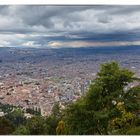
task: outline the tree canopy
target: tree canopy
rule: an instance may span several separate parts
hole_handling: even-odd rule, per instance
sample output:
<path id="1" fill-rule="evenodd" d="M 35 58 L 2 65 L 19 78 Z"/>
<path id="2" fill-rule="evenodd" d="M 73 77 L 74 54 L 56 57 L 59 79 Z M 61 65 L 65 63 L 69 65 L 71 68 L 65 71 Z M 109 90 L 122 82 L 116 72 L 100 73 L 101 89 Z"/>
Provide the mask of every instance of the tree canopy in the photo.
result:
<path id="1" fill-rule="evenodd" d="M 128 111 L 133 111 L 137 108 L 138 104 L 138 102 L 136 102 L 139 91 L 138 88 L 129 88 L 128 85 L 129 83 L 133 82 L 134 78 L 133 79 L 134 73 L 128 70 L 129 69 L 121 68 L 119 67 L 118 63 L 114 62 L 110 62 L 112 63 L 106 63 L 102 65 L 100 70 L 97 74 L 97 78 L 95 80 L 90 86 L 89 90 L 88 90 L 86 95 L 79 100 L 72 104 L 68 106 L 65 112 L 65 117 L 64 121 L 65 121 L 69 131 L 69 134 L 109 134 L 109 122 L 115 118 L 122 117 L 120 116 L 124 115 L 122 111 L 118 108 L 118 103 L 123 103 L 124 107 Z M 130 114 L 129 112 L 127 115 Z"/>

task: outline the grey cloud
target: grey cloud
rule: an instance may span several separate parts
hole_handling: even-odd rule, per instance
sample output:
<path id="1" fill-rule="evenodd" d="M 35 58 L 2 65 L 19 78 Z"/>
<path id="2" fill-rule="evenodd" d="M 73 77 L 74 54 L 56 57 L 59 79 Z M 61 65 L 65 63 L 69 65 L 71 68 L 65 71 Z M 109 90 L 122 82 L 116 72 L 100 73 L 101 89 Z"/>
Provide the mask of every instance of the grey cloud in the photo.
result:
<path id="1" fill-rule="evenodd" d="M 113 6 L 108 9 L 108 12 L 113 15 L 126 15 L 137 12 L 138 11 L 140 11 L 140 5 L 125 5 L 121 6 Z"/>
<path id="2" fill-rule="evenodd" d="M 72 31 L 73 30 L 81 30 L 86 28 L 86 30 L 90 28 L 90 26 L 94 26 L 97 28 L 93 30 L 97 31 L 98 27 L 100 29 L 105 28 L 98 24 L 103 23 L 109 23 L 115 19 L 118 18 L 118 21 L 121 16 L 121 15 L 125 15 L 129 13 L 136 12 L 140 12 L 140 6 L 0 6 L 0 11 L 4 11 L 0 13 L 1 16 L 11 19 L 11 18 L 15 21 L 12 26 L 9 23 L 9 29 L 12 33 L 13 27 L 16 28 L 16 26 L 18 31 L 18 28 L 20 33 L 22 29 L 26 32 L 31 31 L 35 32 L 34 28 L 33 30 L 33 26 L 40 28 L 40 25 L 41 26 L 52 32 L 56 30 L 67 31 L 68 29 Z M 19 29 L 19 24 L 21 25 L 22 24 L 21 28 Z M 120 14 L 120 17 L 118 16 L 119 17 L 115 16 Z M 7 30 L 3 28 L 1 30 Z M 97 27 L 96 26 L 97 24 L 99 26 Z M 1 17 L 1 21 L 2 23 L 2 19 Z M 112 26 L 106 25 L 110 27 Z M 88 11 L 89 9 L 89 12 L 85 12 Z M 114 24 L 116 23 L 111 23 Z M 112 30 L 111 28 L 110 31 Z"/>
<path id="3" fill-rule="evenodd" d="M 50 41 L 57 41 L 61 40 L 65 41 L 74 40 L 85 40 L 89 41 L 94 40 L 101 41 L 120 40 L 135 40 L 139 39 L 140 35 L 139 36 L 140 30 L 140 6 L 114 6 L 104 5 L 98 6 L 100 5 L 86 6 L 51 6 L 45 5 L 47 6 L 42 5 L 34 6 L 36 5 L 28 6 L 27 5 L 21 6 L 16 6 L 10 5 L 8 6 L 0 6 L 0 34 L 6 34 L 13 35 L 13 33 L 18 40 L 16 44 L 16 39 L 9 39 L 12 45 L 28 44 L 33 43 L 34 42 L 38 44 L 45 45 Z M 25 34 L 25 37 L 21 38 L 15 34 Z M 3 41 L 8 40 L 5 35 L 5 39 L 3 36 Z M 33 34 L 37 34 L 37 36 L 29 36 Z"/>
<path id="4" fill-rule="evenodd" d="M 51 21 L 52 18 L 55 17 L 62 17 L 68 14 L 69 13 L 76 11 L 80 11 L 82 10 L 92 8 L 88 6 L 83 7 L 83 6 L 76 7 L 78 6 L 21 6 L 15 6 L 15 8 L 17 7 L 17 10 L 15 10 L 13 14 L 15 14 L 17 17 L 22 19 L 24 23 L 25 23 L 29 25 L 43 25 L 47 27 L 47 25 L 49 22 L 53 24 Z"/>
<path id="5" fill-rule="evenodd" d="M 98 17 L 98 21 L 105 24 L 110 22 L 112 19 L 112 18 L 108 16 L 103 16 L 105 17 Z"/>

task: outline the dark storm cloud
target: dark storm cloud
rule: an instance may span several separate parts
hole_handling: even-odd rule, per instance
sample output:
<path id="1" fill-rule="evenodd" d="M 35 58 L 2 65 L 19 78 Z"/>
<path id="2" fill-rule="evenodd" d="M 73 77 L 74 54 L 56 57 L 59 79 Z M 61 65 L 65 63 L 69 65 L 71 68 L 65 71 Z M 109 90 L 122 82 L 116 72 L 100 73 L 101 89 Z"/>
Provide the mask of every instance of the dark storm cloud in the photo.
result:
<path id="1" fill-rule="evenodd" d="M 34 46 L 38 47 L 43 46 L 47 46 L 51 42 L 58 44 L 58 41 L 70 42 L 71 41 L 90 41 L 88 42 L 96 41 L 100 42 L 115 41 L 139 41 L 140 37 L 140 6 L 113 6 L 109 5 L 79 6 L 44 6 L 40 5 L 36 6 L 4 6 L 0 5 L 0 39 L 1 43 L 0 46 L 10 45 L 15 46 Z"/>
<path id="2" fill-rule="evenodd" d="M 55 28 L 54 26 L 61 24 L 62 27 L 59 28 L 64 28 L 69 27 L 74 28 L 74 23 L 80 23 L 76 26 L 80 25 L 78 27 L 88 20 L 91 22 L 95 23 L 95 21 L 101 23 L 107 23 L 112 20 L 111 16 L 118 14 L 125 14 L 140 11 L 139 6 L 0 6 L 0 11 L 1 11 L 0 15 L 4 18 L 10 19 L 14 22 L 15 21 L 17 25 L 19 24 L 21 25 L 22 23 L 22 27 L 25 31 L 25 27 L 28 27 L 29 32 L 31 30 L 35 31 L 31 28 L 34 26 L 38 26 L 39 29 L 41 26 L 46 27 L 47 31 L 48 30 Z M 87 28 L 88 30 L 88 25 L 84 27 L 81 28 Z M 13 28 L 11 24 L 8 25 L 12 27 L 10 28 Z M 15 25 L 17 28 L 18 30 L 18 26 Z M 66 29 L 61 29 L 62 30 L 66 31 L 64 30 Z M 59 29 L 55 29 L 58 30 L 60 30 Z M 85 12 L 88 11 L 90 12 Z M 92 17 L 93 19 L 90 18 Z"/>
<path id="3" fill-rule="evenodd" d="M 111 6 L 113 7 L 108 6 L 108 10 L 109 8 L 108 12 L 111 14 L 116 15 L 127 15 L 133 13 L 137 12 L 135 11 L 140 11 L 140 6 L 138 5 L 130 5 L 132 6 L 128 5 L 124 5 L 122 6 Z"/>

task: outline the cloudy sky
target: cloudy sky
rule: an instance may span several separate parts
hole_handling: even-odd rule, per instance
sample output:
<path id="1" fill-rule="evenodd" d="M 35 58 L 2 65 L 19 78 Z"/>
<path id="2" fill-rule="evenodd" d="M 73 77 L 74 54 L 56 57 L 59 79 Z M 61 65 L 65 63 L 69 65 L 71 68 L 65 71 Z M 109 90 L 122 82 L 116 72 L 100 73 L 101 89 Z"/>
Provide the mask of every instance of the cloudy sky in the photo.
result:
<path id="1" fill-rule="evenodd" d="M 49 47 L 53 48 L 70 47 L 83 47 L 106 46 L 117 46 L 136 45 L 140 45 L 140 6 L 95 6 L 38 6 L 15 6 L 11 5 L 7 6 L 2 6 L 1 4 L 0 9 L 0 47 L 44 47 L 49 48 Z"/>

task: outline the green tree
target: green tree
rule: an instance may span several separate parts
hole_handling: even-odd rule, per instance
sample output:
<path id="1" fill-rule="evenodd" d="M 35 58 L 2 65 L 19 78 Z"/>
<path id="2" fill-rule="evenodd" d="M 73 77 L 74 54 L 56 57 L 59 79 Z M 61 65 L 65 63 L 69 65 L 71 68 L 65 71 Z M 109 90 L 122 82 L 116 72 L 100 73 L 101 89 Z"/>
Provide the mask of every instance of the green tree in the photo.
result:
<path id="1" fill-rule="evenodd" d="M 123 69 L 119 67 L 118 63 L 114 62 L 110 62 L 112 63 L 106 63 L 102 65 L 101 66 L 101 70 L 97 73 L 97 77 L 93 83 L 91 84 L 89 89 L 86 95 L 76 102 L 68 106 L 64 113 L 65 113 L 64 121 L 66 122 L 66 126 L 69 132 L 69 134 L 109 134 L 108 126 L 110 121 L 111 120 L 118 117 L 122 114 L 120 110 L 116 107 L 119 102 L 124 102 L 124 107 L 127 108 L 127 111 L 131 111 L 133 110 L 127 107 L 131 104 L 135 109 L 137 96 L 138 91 L 137 90 L 125 89 L 128 84 L 134 80 L 133 76 L 135 74 L 128 70 L 123 68 Z M 131 93 L 129 92 L 134 93 L 135 91 L 135 94 L 129 94 Z"/>
<path id="2" fill-rule="evenodd" d="M 39 116 L 35 116 L 27 120 L 26 125 L 26 127 L 29 131 L 31 136 L 32 135 L 42 135 L 47 133 L 47 127 L 45 121 L 45 119 L 43 117 Z"/>
<path id="3" fill-rule="evenodd" d="M 59 121 L 58 125 L 56 129 L 56 134 L 59 135 L 66 135 L 66 130 L 64 121 Z"/>
<path id="4" fill-rule="evenodd" d="M 54 103 L 54 105 L 52 109 L 52 114 L 51 115 L 56 117 L 58 119 L 62 118 L 61 117 L 61 112 L 59 102 L 55 102 L 57 103 Z"/>
<path id="5" fill-rule="evenodd" d="M 26 112 L 31 114 L 34 115 L 41 115 L 41 109 L 40 108 L 36 109 L 38 108 L 32 109 L 33 108 L 28 108 L 27 107 Z"/>
<path id="6" fill-rule="evenodd" d="M 139 127 L 135 127 L 130 129 L 125 133 L 128 135 L 140 135 L 140 125 Z"/>
<path id="7" fill-rule="evenodd" d="M 78 100 L 77 102 L 73 103 L 67 107 L 65 111 L 64 112 L 64 118 L 63 118 L 66 124 L 66 127 L 68 134 L 73 135 L 78 135 L 93 134 L 97 133 L 95 131 L 95 127 L 94 127 L 96 123 L 95 115 L 94 111 L 90 110 L 88 110 L 87 111 L 86 106 L 84 102 L 85 100 L 83 99 Z"/>
<path id="8" fill-rule="evenodd" d="M 127 111 L 136 112 L 138 113 L 140 109 L 140 86 L 136 86 L 132 88 L 131 88 L 125 93 L 124 98 L 125 108 Z"/>
<path id="9" fill-rule="evenodd" d="M 16 135 L 29 135 L 30 133 L 28 129 L 23 125 L 20 126 L 16 128 L 16 130 L 11 134 Z"/>
<path id="10" fill-rule="evenodd" d="M 0 103 L 0 109 L 5 113 L 9 113 L 13 110 L 14 106 L 13 105 L 5 104 Z"/>
<path id="11" fill-rule="evenodd" d="M 18 126 L 24 123 L 25 121 L 24 112 L 19 108 L 13 108 L 13 110 L 6 115 L 6 118 L 10 120 L 15 126 Z"/>
<path id="12" fill-rule="evenodd" d="M 59 102 L 55 103 L 52 109 L 52 114 L 46 118 L 47 132 L 49 135 L 56 135 L 56 129 L 59 121 L 61 120 L 62 116 L 59 103 L 57 103 Z"/>
<path id="13" fill-rule="evenodd" d="M 47 134 L 52 135 L 56 135 L 56 128 L 59 121 L 60 120 L 55 117 L 56 116 L 50 115 L 50 116 L 46 118 Z"/>
<path id="14" fill-rule="evenodd" d="M 7 135 L 11 134 L 14 130 L 14 126 L 13 126 L 12 122 L 11 122 L 7 119 L 4 117 L 0 117 L 0 135 Z"/>
<path id="15" fill-rule="evenodd" d="M 124 134 L 122 135 L 126 134 L 127 130 L 128 130 L 133 127 L 135 127 L 137 122 L 137 118 L 133 113 L 129 112 L 126 111 L 124 107 L 124 103 L 123 102 L 119 102 L 117 105 L 117 107 L 121 112 L 121 116 L 118 117 L 113 119 L 113 120 L 110 121 L 109 126 L 109 127 L 111 134 Z"/>

